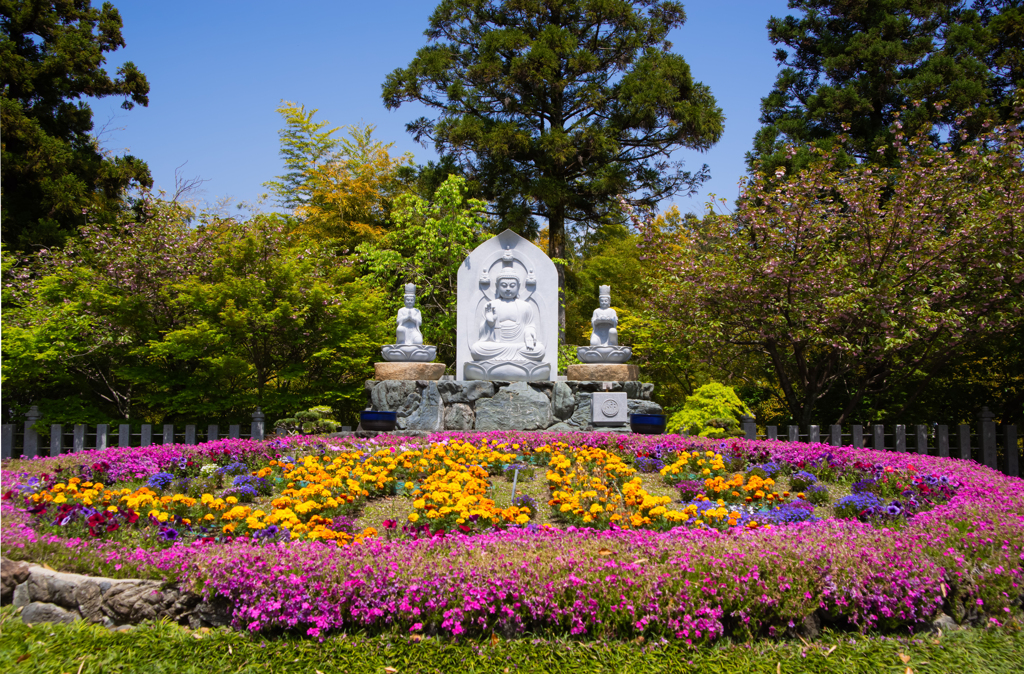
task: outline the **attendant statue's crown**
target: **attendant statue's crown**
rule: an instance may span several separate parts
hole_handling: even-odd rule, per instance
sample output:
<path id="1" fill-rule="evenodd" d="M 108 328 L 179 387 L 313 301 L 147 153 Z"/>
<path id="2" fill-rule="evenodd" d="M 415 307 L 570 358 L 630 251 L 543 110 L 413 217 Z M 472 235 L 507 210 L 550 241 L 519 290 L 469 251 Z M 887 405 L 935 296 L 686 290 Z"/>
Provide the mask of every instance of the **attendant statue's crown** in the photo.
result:
<path id="1" fill-rule="evenodd" d="M 519 285 L 523 285 L 521 279 L 512 267 L 505 267 L 497 277 L 495 280 L 499 282 L 504 279 L 516 280 Z"/>
<path id="2" fill-rule="evenodd" d="M 416 292 L 416 288 L 415 284 L 409 283 L 405 285 L 405 295 L 410 295 L 415 296 Z"/>
<path id="3" fill-rule="evenodd" d="M 606 296 L 610 297 L 610 285 L 600 285 L 599 288 L 599 296 Z"/>

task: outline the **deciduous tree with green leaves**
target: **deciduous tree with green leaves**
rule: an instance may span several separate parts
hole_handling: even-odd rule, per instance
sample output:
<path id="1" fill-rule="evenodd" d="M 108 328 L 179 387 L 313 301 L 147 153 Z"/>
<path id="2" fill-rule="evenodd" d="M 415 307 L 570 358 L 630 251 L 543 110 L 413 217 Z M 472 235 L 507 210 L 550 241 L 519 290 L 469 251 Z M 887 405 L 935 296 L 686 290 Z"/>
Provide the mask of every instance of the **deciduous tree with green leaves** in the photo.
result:
<path id="1" fill-rule="evenodd" d="M 391 230 L 376 243 L 363 243 L 357 250 L 361 267 L 366 270 L 375 287 L 383 289 L 388 298 L 386 306 L 389 311 L 396 310 L 402 303 L 402 283 L 415 283 L 417 287 L 417 305 L 423 315 L 422 331 L 426 342 L 437 345 L 440 362 L 455 362 L 456 315 L 459 267 L 471 251 L 483 241 L 486 221 L 485 201 L 466 198 L 466 180 L 459 176 L 449 176 L 429 201 L 409 193 L 398 198 L 393 213 L 394 224 Z"/>
<path id="2" fill-rule="evenodd" d="M 0 124 L 2 128 L 2 236 L 5 244 L 22 252 L 60 245 L 86 223 L 88 213 L 111 222 L 122 207 L 126 190 L 132 186 L 150 186 L 152 182 L 146 163 L 130 155 L 115 157 L 103 153 L 93 132 L 92 110 L 82 98 L 123 97 L 122 109 L 131 110 L 136 104 L 148 106 L 149 83 L 130 60 L 119 67 L 113 79 L 103 67 L 106 54 L 124 46 L 121 16 L 108 1 L 98 10 L 87 0 L 53 2 L 0 0 Z"/>
<path id="3" fill-rule="evenodd" d="M 566 258 L 566 226 L 597 226 L 619 218 L 619 197 L 650 206 L 679 192 L 692 193 L 707 177 L 707 166 L 695 172 L 684 171 L 671 155 L 679 148 L 706 150 L 722 136 L 723 116 L 707 85 L 694 81 L 683 57 L 671 51 L 668 33 L 686 21 L 681 3 L 665 0 L 604 1 L 586 0 L 443 0 L 434 11 L 426 34 L 428 41 L 408 66 L 391 72 L 383 86 L 383 100 L 390 110 L 410 101 L 424 104 L 439 114 L 434 120 L 423 117 L 407 125 L 418 141 L 433 141 L 440 155 L 454 156 L 479 185 L 501 222 L 528 234 L 535 216 L 547 220 L 549 256 Z M 560 322 L 564 332 L 564 268 L 559 264 Z"/>

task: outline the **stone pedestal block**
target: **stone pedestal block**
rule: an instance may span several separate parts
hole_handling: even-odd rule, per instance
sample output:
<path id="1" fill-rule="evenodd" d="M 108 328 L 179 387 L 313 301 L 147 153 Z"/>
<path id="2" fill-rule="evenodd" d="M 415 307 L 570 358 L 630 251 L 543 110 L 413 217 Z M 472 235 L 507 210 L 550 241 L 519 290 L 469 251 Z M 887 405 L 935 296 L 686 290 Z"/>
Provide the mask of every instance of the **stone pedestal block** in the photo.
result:
<path id="1" fill-rule="evenodd" d="M 443 363 L 392 362 L 391 362 L 375 363 L 375 380 L 418 380 L 437 381 L 444 373 L 446 367 Z"/>
<path id="2" fill-rule="evenodd" d="M 662 414 L 662 407 L 650 400 L 654 384 L 631 381 L 497 382 L 453 380 L 435 381 L 420 379 L 416 380 L 368 380 L 366 384 L 371 410 L 394 411 L 397 415 L 397 434 L 424 434 L 445 430 L 548 430 L 562 432 L 592 430 L 594 426 L 593 397 L 602 394 L 616 394 L 627 418 L 629 413 Z M 603 426 L 604 430 L 628 432 L 627 426 Z M 357 431 L 356 437 L 369 437 L 366 431 Z M 618 417 L 614 423 L 624 423 L 624 419 Z M 613 421 L 602 417 L 603 422 Z"/>
<path id="3" fill-rule="evenodd" d="M 567 370 L 567 380 L 572 381 L 639 381 L 639 369 L 636 365 L 628 364 L 615 364 L 603 363 L 601 364 L 588 364 L 568 365 Z"/>

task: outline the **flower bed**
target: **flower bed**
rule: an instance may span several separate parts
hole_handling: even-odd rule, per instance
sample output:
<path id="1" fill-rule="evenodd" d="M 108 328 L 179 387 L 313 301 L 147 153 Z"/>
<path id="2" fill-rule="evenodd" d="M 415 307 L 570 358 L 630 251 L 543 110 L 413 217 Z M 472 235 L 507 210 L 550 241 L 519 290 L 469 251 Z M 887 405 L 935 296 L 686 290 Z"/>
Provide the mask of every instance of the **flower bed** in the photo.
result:
<path id="1" fill-rule="evenodd" d="M 328 630 L 381 630 L 448 635 L 551 633 L 613 638 L 666 637 L 699 644 L 726 635 L 775 635 L 820 621 L 862 629 L 919 629 L 943 610 L 958 620 L 1001 622 L 1020 604 L 1024 534 L 1024 484 L 971 462 L 821 445 L 604 434 L 446 433 L 419 441 L 385 436 L 355 442 L 298 437 L 262 443 L 228 440 L 200 445 L 107 450 L 16 463 L 19 470 L 4 469 L 2 541 L 7 556 L 73 553 L 79 569 L 175 580 L 211 599 L 227 600 L 236 627 L 252 630 L 297 629 L 316 636 Z M 523 493 L 513 505 L 497 504 L 493 488 L 510 465 L 535 468 L 547 486 L 546 504 Z M 366 504 L 385 497 L 409 502 L 408 521 L 353 531 L 352 520 Z M 532 522 L 536 509 L 551 510 L 553 525 Z M 833 485 L 842 485 L 849 494 L 826 506 Z M 658 483 L 679 488 L 676 497 L 655 494 Z M 843 518 L 815 516 L 825 508 Z"/>

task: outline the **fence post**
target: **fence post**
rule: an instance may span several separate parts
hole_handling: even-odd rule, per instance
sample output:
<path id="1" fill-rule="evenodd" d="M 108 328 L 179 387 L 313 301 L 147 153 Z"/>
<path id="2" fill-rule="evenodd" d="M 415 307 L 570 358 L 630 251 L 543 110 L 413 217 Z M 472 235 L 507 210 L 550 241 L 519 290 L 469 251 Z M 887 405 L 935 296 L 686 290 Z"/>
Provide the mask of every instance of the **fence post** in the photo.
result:
<path id="1" fill-rule="evenodd" d="M 219 426 L 215 424 L 208 425 L 207 436 L 207 442 L 215 441 L 219 439 Z"/>
<path id="2" fill-rule="evenodd" d="M 162 444 L 174 444 L 174 424 L 164 424 L 162 432 L 161 441 Z"/>
<path id="3" fill-rule="evenodd" d="M 854 425 L 851 428 L 852 442 L 853 448 L 864 448 L 863 431 L 863 425 Z"/>
<path id="4" fill-rule="evenodd" d="M 937 425 L 937 437 L 938 455 L 941 457 L 949 457 L 950 453 L 948 427 L 947 425 Z"/>
<path id="5" fill-rule="evenodd" d="M 192 424 L 190 425 L 186 425 L 185 430 L 185 445 L 196 445 L 196 425 Z"/>
<path id="6" fill-rule="evenodd" d="M 1017 429 L 1015 425 L 1004 425 L 1004 446 L 1006 458 L 1006 475 L 1013 477 L 1019 477 L 1019 451 L 1017 447 Z"/>
<path id="7" fill-rule="evenodd" d="M 842 444 L 841 438 L 842 434 L 842 430 L 841 425 L 833 424 L 830 428 L 830 444 L 837 447 L 841 446 Z"/>
<path id="8" fill-rule="evenodd" d="M 778 440 L 778 426 L 766 426 L 766 435 L 768 439 L 773 440 Z"/>
<path id="9" fill-rule="evenodd" d="M 144 447 L 148 446 L 152 444 L 152 424 L 144 424 L 141 426 L 140 437 L 140 446 Z"/>
<path id="10" fill-rule="evenodd" d="M 928 448 L 928 429 L 926 425 L 916 425 L 916 449 L 917 453 L 926 455 L 929 453 Z"/>
<path id="11" fill-rule="evenodd" d="M 109 427 L 108 424 L 98 424 L 96 434 L 96 450 L 105 450 L 107 447 Z"/>
<path id="12" fill-rule="evenodd" d="M 240 425 L 235 424 L 233 425 L 229 425 L 229 439 L 236 439 L 240 438 Z"/>
<path id="13" fill-rule="evenodd" d="M 73 445 L 73 452 L 77 453 L 85 451 L 85 440 L 87 429 L 86 425 L 82 424 L 76 424 L 74 428 Z"/>
<path id="14" fill-rule="evenodd" d="M 884 436 L 884 425 L 878 424 L 873 425 L 873 449 L 878 450 L 885 450 L 884 443 L 885 445 Z"/>
<path id="15" fill-rule="evenodd" d="M 39 455 L 38 446 L 39 439 L 37 431 L 32 427 L 42 416 L 36 405 L 32 405 L 26 415 L 26 421 L 24 427 L 24 434 L 23 457 L 35 457 Z"/>
<path id="16" fill-rule="evenodd" d="M 120 424 L 118 434 L 118 447 L 131 447 L 131 424 Z"/>
<path id="17" fill-rule="evenodd" d="M 984 464 L 990 468 L 997 469 L 997 447 L 995 433 L 994 414 L 984 405 L 979 414 L 979 436 L 981 441 L 982 455 Z"/>
<path id="18" fill-rule="evenodd" d="M 788 425 L 788 438 L 790 442 L 799 442 L 799 427 L 795 425 Z"/>
<path id="19" fill-rule="evenodd" d="M 251 439 L 258 440 L 264 440 L 264 432 L 265 416 L 258 406 L 252 416 Z"/>
<path id="20" fill-rule="evenodd" d="M 809 428 L 808 439 L 808 443 L 812 444 L 815 443 L 820 443 L 820 431 L 818 425 L 810 425 Z"/>
<path id="21" fill-rule="evenodd" d="M 751 440 L 756 440 L 756 424 L 754 418 L 745 415 L 740 418 L 742 428 L 746 439 Z"/>
<path id="22" fill-rule="evenodd" d="M 53 424 L 50 428 L 50 456 L 58 456 L 62 453 L 63 447 L 63 436 L 62 425 L 58 424 Z"/>
<path id="23" fill-rule="evenodd" d="M 0 439 L 0 458 L 5 459 L 13 458 L 15 428 L 14 424 L 2 424 L 2 439 Z"/>
<path id="24" fill-rule="evenodd" d="M 959 445 L 958 447 L 961 459 L 966 460 L 972 460 L 972 455 L 970 437 L 971 437 L 970 426 L 966 424 L 959 425 Z"/>
<path id="25" fill-rule="evenodd" d="M 896 425 L 895 440 L 895 451 L 898 452 L 903 453 L 907 452 L 906 441 L 905 425 L 899 424 Z"/>

